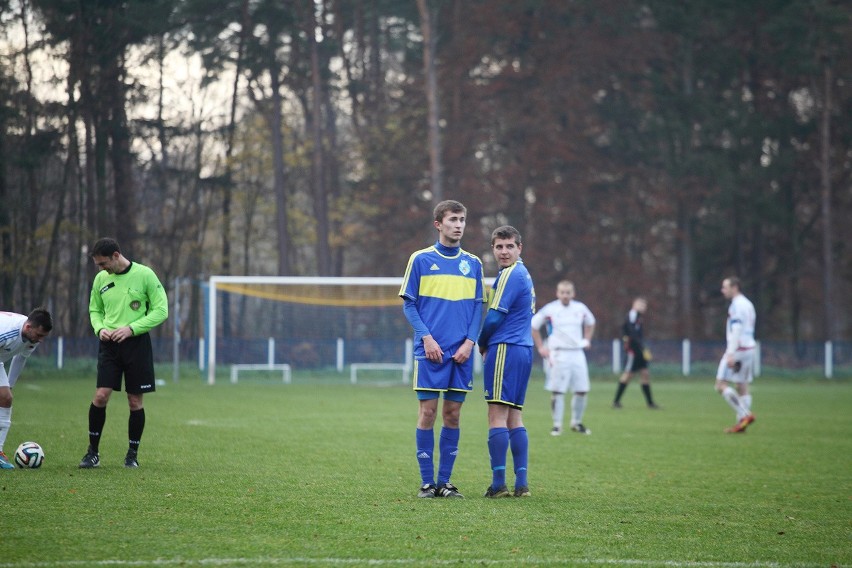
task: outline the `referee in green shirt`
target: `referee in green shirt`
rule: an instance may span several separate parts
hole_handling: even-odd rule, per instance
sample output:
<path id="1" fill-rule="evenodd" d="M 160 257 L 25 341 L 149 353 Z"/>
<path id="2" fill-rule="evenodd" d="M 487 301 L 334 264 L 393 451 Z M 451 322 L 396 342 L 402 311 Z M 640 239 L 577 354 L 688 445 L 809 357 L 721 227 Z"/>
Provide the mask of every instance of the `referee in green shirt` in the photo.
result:
<path id="1" fill-rule="evenodd" d="M 90 320 L 94 331 L 100 340 L 98 358 L 96 391 L 89 410 L 89 447 L 78 467 L 87 469 L 99 466 L 99 443 L 106 418 L 106 407 L 113 390 L 121 390 L 123 376 L 130 411 L 128 423 L 129 448 L 125 458 L 125 467 L 138 468 L 137 453 L 145 423 L 143 394 L 155 390 L 152 344 L 148 332 L 168 318 L 168 301 L 164 288 L 156 275 L 149 267 L 131 261 L 122 255 L 118 242 L 108 237 L 95 242 L 91 255 L 94 263 L 100 270 L 94 279 L 89 304 Z"/>

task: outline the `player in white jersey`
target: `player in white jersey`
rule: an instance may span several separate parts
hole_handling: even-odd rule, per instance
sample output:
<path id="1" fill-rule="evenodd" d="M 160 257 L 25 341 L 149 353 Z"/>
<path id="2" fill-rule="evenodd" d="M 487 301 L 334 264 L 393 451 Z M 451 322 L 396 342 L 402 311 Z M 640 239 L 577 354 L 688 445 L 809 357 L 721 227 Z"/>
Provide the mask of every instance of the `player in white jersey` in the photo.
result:
<path id="1" fill-rule="evenodd" d="M 736 276 L 723 279 L 721 291 L 725 298 L 731 300 L 726 321 L 726 350 L 720 361 L 716 378 L 716 389 L 736 413 L 737 423 L 724 431 L 728 433 L 743 433 L 750 424 L 756 420 L 751 410 L 752 397 L 749 391 L 749 385 L 753 380 L 756 342 L 754 336 L 756 317 L 754 306 L 740 291 L 740 281 Z"/>
<path id="2" fill-rule="evenodd" d="M 0 312 L 0 469 L 15 469 L 4 453 L 3 448 L 11 424 L 12 404 L 13 399 L 11 390 L 19 378 L 27 359 L 38 345 L 52 330 L 53 325 L 50 313 L 41 308 L 36 308 L 28 316 L 10 312 Z M 9 363 L 8 370 L 5 363 Z"/>
<path id="3" fill-rule="evenodd" d="M 596 321 L 592 313 L 585 304 L 575 299 L 575 288 L 572 282 L 564 280 L 558 283 L 556 293 L 557 299 L 543 306 L 533 317 L 531 322 L 533 339 L 537 350 L 544 361 L 546 379 L 545 388 L 552 393 L 551 405 L 553 424 L 551 435 L 556 436 L 561 435 L 565 408 L 565 392 L 572 391 L 570 427 L 572 431 L 584 434 L 592 434 L 582 421 L 587 402 L 586 396 L 590 389 L 589 371 L 584 351 L 590 348 Z M 547 329 L 547 339 L 543 341 L 541 331 L 544 325 Z"/>

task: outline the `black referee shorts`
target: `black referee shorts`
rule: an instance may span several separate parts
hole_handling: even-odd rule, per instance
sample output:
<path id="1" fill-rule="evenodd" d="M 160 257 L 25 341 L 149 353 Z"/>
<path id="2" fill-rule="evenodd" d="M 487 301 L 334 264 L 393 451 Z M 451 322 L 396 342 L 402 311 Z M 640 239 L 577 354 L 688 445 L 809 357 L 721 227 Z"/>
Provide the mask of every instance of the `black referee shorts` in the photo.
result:
<path id="1" fill-rule="evenodd" d="M 627 354 L 627 358 L 625 366 L 625 371 L 632 372 L 637 372 L 648 368 L 648 362 L 644 356 L 643 350 L 639 349 L 640 350 L 628 351 Z"/>
<path id="2" fill-rule="evenodd" d="M 130 394 L 142 394 L 155 391 L 155 380 L 152 345 L 149 334 L 144 334 L 131 337 L 120 343 L 109 341 L 100 341 L 98 357 L 97 388 L 110 388 L 117 391 L 122 391 L 122 375 L 124 379 L 126 392 Z"/>

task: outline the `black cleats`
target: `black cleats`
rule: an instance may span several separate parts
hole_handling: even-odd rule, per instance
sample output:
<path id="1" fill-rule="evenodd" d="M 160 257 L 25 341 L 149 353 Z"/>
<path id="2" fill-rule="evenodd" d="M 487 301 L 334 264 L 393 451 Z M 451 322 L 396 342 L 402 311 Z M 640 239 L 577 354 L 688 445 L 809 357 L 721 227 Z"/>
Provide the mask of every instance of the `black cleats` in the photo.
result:
<path id="1" fill-rule="evenodd" d="M 439 484 L 435 490 L 435 497 L 452 498 L 463 498 L 463 496 L 458 490 L 455 486 L 450 483 L 443 483 Z"/>
<path id="2" fill-rule="evenodd" d="M 88 469 L 95 468 L 99 466 L 99 456 L 98 452 L 94 451 L 89 447 L 86 454 L 82 459 L 79 465 L 79 468 Z"/>

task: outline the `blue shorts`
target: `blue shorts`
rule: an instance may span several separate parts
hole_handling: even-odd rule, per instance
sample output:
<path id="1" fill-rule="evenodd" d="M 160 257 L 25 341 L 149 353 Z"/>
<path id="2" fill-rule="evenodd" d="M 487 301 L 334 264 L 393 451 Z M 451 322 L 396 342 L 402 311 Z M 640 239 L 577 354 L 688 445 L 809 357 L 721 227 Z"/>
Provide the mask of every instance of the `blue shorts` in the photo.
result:
<path id="1" fill-rule="evenodd" d="M 532 367 L 533 347 L 501 343 L 488 347 L 484 364 L 484 386 L 486 402 L 503 404 L 519 409 L 523 407 L 524 401 Z"/>
<path id="2" fill-rule="evenodd" d="M 460 344 L 451 349 L 445 349 L 442 363 L 435 363 L 424 358 L 415 358 L 413 372 L 413 387 L 415 391 L 421 392 L 425 391 L 438 393 L 446 391 L 458 391 L 464 393 L 472 391 L 473 387 L 473 355 L 463 364 L 457 363 L 451 358 Z"/>

